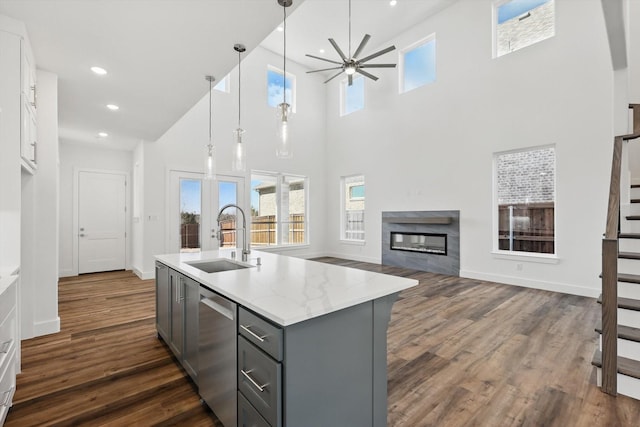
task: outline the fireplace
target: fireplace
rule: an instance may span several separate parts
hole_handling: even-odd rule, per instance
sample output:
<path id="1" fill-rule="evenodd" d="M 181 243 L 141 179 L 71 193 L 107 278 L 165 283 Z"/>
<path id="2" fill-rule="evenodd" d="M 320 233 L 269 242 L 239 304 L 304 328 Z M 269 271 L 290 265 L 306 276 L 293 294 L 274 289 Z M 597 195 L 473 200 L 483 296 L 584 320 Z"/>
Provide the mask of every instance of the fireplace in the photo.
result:
<path id="1" fill-rule="evenodd" d="M 445 211 L 382 211 L 382 264 L 448 275 L 458 276 L 460 269 L 460 212 L 455 209 Z"/>
<path id="2" fill-rule="evenodd" d="M 447 255 L 447 234 L 421 233 L 391 232 L 390 245 L 390 250 L 395 250 L 412 252 L 427 253 L 445 256 Z"/>

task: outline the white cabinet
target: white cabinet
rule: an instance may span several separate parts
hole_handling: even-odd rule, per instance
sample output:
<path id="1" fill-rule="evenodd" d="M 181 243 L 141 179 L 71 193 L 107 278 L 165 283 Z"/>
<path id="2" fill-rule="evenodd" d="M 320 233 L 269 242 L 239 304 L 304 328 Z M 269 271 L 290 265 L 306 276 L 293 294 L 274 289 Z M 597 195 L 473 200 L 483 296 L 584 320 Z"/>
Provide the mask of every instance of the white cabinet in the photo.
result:
<path id="1" fill-rule="evenodd" d="M 35 173 L 37 166 L 37 124 L 36 120 L 37 114 L 37 86 L 35 65 L 31 51 L 26 41 L 22 38 L 21 43 L 21 142 L 21 156 L 23 169 L 30 173 Z"/>
<path id="2" fill-rule="evenodd" d="M 16 355 L 20 344 L 17 333 L 17 288 L 18 276 L 8 276 L 0 279 L 0 425 L 3 424 L 9 409 L 12 405 L 12 401 L 16 385 L 17 361 Z"/>

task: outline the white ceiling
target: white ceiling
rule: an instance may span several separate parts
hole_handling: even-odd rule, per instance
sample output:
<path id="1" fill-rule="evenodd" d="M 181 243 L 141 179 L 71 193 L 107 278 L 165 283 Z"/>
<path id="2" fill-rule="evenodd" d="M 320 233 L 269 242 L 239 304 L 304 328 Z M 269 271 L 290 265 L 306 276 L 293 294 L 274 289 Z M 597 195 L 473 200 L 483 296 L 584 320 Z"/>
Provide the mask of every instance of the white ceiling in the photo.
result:
<path id="1" fill-rule="evenodd" d="M 259 44 L 277 53 L 282 53 L 282 33 L 274 30 L 282 21 L 282 8 L 272 0 L 1 0 L 0 13 L 24 22 L 34 51 L 37 67 L 58 74 L 60 139 L 64 141 L 104 145 L 131 150 L 139 140 L 155 141 L 199 100 L 207 93 L 208 85 L 203 76 L 211 74 L 220 80 L 236 65 L 237 54 L 233 49 L 234 43 L 244 43 L 249 51 Z M 348 0 L 294 0 L 293 8 L 287 8 L 287 57 L 311 68 L 324 68 L 327 63 L 304 57 L 305 53 L 339 59 L 326 39 L 332 36 L 343 50 L 348 50 Z M 388 0 L 352 0 L 352 42 L 354 50 L 366 32 L 373 36 L 364 53 L 369 54 L 399 33 L 451 4 L 457 0 L 398 0 L 397 6 L 391 7 Z M 88 69 L 95 64 L 108 70 L 109 74 L 102 77 L 95 75 Z M 120 111 L 112 112 L 104 107 L 110 103 L 120 105 Z M 111 135 L 105 141 L 97 138 L 99 130 Z M 390 54 L 387 61 L 383 55 L 378 62 L 392 62 L 394 57 Z"/>

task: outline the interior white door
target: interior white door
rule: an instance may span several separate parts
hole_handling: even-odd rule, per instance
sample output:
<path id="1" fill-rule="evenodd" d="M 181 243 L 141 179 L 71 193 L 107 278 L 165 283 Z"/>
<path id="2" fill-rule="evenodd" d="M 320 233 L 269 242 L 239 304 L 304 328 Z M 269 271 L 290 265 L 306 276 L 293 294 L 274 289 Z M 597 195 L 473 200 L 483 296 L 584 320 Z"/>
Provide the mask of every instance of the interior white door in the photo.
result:
<path id="1" fill-rule="evenodd" d="M 126 269 L 126 178 L 125 174 L 81 171 L 78 174 L 78 258 L 79 274 Z"/>

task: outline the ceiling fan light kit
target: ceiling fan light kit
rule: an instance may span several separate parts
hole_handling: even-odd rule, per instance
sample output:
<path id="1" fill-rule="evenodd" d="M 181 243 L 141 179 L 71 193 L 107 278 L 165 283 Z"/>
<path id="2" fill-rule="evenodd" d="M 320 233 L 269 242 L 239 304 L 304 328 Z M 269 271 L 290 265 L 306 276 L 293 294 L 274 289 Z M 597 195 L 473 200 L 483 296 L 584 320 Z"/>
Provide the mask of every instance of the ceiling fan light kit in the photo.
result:
<path id="1" fill-rule="evenodd" d="M 379 78 L 364 70 L 364 68 L 395 68 L 396 64 L 387 63 L 385 64 L 367 64 L 367 62 L 391 51 L 395 49 L 393 45 L 360 59 L 360 55 L 371 37 L 369 34 L 365 34 L 362 40 L 353 54 L 351 54 L 351 0 L 349 0 L 349 47 L 348 56 L 344 54 L 334 39 L 330 38 L 328 40 L 341 58 L 341 62 L 309 54 L 305 55 L 309 57 L 338 65 L 339 66 L 309 71 L 306 73 L 313 73 L 334 70 L 340 70 L 323 83 L 327 83 L 344 73 L 348 76 L 348 85 L 351 86 L 353 82 L 353 75 L 357 73 L 376 82 Z"/>

